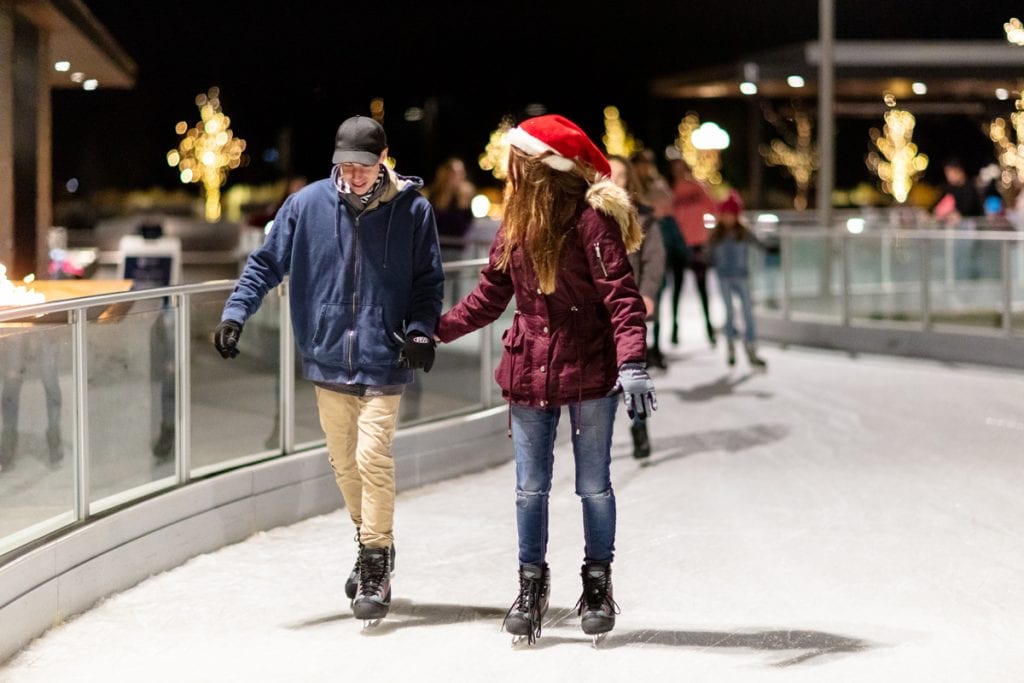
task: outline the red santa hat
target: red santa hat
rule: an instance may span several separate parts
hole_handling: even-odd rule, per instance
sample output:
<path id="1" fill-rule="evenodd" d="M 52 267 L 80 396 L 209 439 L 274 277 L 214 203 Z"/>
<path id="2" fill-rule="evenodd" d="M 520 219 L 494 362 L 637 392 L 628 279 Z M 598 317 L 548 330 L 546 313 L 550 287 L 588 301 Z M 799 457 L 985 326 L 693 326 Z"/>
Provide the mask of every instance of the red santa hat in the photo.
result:
<path id="1" fill-rule="evenodd" d="M 738 192 L 731 190 L 726 198 L 718 204 L 718 213 L 723 214 L 728 213 L 739 216 L 743 210 L 742 200 Z"/>
<path id="2" fill-rule="evenodd" d="M 611 176 L 611 170 L 608 160 L 581 128 L 571 121 L 560 115 L 550 114 L 531 118 L 524 121 L 507 133 L 507 140 L 509 144 L 530 155 L 538 155 L 548 152 L 553 153 L 543 159 L 544 163 L 559 171 L 571 171 L 575 166 L 575 162 L 579 161 L 589 165 L 603 176 Z"/>

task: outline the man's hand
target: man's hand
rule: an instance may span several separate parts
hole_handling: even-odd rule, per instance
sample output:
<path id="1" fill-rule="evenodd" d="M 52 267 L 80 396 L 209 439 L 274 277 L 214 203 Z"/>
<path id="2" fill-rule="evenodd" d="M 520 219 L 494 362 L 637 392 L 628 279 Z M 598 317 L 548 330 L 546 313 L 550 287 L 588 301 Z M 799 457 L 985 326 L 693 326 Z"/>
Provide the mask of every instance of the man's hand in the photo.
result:
<path id="1" fill-rule="evenodd" d="M 430 337 L 416 330 L 410 330 L 405 339 L 403 351 L 404 362 L 407 367 L 415 369 L 421 369 L 425 372 L 429 372 L 433 365 L 435 354 L 435 343 Z"/>
<path id="2" fill-rule="evenodd" d="M 622 364 L 619 369 L 618 379 L 611 393 L 612 394 L 622 391 L 628 416 L 632 419 L 634 415 L 639 419 L 643 420 L 650 416 L 657 407 L 657 401 L 653 381 L 647 372 L 643 363 L 639 362 L 628 362 Z"/>
<path id="3" fill-rule="evenodd" d="M 217 350 L 224 359 L 237 357 L 239 351 L 237 347 L 242 330 L 242 324 L 232 320 L 224 320 L 219 324 L 214 334 L 214 344 Z"/>

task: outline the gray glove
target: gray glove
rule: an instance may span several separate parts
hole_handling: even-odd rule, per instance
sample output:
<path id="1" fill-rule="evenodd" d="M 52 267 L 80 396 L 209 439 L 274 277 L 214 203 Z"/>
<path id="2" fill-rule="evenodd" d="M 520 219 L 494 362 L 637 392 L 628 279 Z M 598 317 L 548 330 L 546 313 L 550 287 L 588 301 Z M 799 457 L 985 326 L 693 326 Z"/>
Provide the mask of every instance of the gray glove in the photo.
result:
<path id="1" fill-rule="evenodd" d="M 632 419 L 636 417 L 642 420 L 650 416 L 657 407 L 657 401 L 653 381 L 646 370 L 643 362 L 628 362 L 622 364 L 619 369 L 617 382 L 609 395 L 622 391 L 628 416 Z"/>

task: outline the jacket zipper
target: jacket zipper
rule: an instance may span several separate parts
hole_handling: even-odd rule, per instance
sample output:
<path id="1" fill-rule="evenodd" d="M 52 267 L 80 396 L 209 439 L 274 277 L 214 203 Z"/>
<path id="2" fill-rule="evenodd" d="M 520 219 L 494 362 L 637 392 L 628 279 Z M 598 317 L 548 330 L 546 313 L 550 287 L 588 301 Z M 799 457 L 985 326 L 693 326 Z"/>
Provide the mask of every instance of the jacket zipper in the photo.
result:
<path id="1" fill-rule="evenodd" d="M 359 252 L 358 243 L 359 215 L 354 218 L 353 243 L 353 267 L 354 273 L 352 303 L 352 314 L 353 328 L 349 330 L 348 358 L 349 372 L 353 371 L 352 353 L 355 340 L 354 340 L 358 306 L 357 302 L 358 298 L 359 268 Z"/>
<path id="2" fill-rule="evenodd" d="M 604 276 L 607 277 L 608 275 L 602 256 L 599 242 L 595 242 L 594 246 L 597 258 L 602 270 Z"/>

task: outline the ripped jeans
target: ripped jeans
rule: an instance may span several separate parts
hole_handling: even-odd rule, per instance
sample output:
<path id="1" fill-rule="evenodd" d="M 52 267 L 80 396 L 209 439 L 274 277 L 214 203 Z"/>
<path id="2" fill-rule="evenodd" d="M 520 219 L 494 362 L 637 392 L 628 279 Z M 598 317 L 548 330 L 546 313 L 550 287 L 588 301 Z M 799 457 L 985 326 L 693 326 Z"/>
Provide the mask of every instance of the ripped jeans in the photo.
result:
<path id="1" fill-rule="evenodd" d="M 585 562 L 611 562 L 613 558 L 616 523 L 616 505 L 610 479 L 611 442 L 615 415 L 619 400 L 617 395 L 568 405 L 575 465 L 575 490 L 582 502 Z M 542 409 L 513 405 L 511 409 L 512 429 L 516 466 L 516 514 L 520 564 L 541 564 L 545 561 L 548 538 L 548 514 L 553 465 L 553 452 L 561 407 Z"/>

